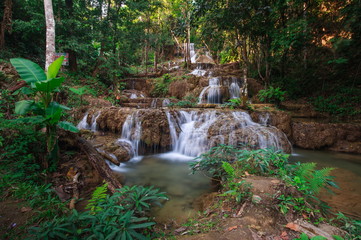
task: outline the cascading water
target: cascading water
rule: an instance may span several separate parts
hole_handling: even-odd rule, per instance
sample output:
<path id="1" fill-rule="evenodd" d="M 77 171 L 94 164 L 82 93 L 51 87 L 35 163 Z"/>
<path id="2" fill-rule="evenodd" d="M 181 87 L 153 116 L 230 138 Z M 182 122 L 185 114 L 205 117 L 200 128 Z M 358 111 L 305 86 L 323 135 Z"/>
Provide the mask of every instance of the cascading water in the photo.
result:
<path id="1" fill-rule="evenodd" d="M 209 79 L 209 86 L 204 88 L 199 96 L 199 103 L 204 103 L 205 94 L 207 96 L 207 100 L 206 103 L 210 103 L 217 104 L 222 103 L 221 87 L 220 82 L 220 78 L 218 77 L 214 77 Z"/>
<path id="2" fill-rule="evenodd" d="M 118 144 L 123 144 L 130 145 L 131 147 L 130 152 L 131 156 L 136 157 L 138 157 L 138 152 L 139 144 L 142 132 L 141 123 L 139 119 L 139 111 L 137 111 L 132 114 L 127 116 L 127 118 L 123 125 L 121 137 L 117 140 Z"/>
<path id="3" fill-rule="evenodd" d="M 158 99 L 156 98 L 152 100 L 151 104 L 151 108 L 157 108 L 157 103 Z"/>
<path id="4" fill-rule="evenodd" d="M 172 102 L 167 98 L 165 99 L 164 99 L 162 103 L 162 107 L 166 107 Z"/>
<path id="5" fill-rule="evenodd" d="M 207 150 L 207 138 L 208 134 L 207 133 L 208 129 L 211 125 L 216 119 L 216 112 L 214 111 L 204 113 L 200 113 L 195 111 L 188 112 L 184 111 L 178 111 L 179 116 L 174 118 L 169 112 L 167 113 L 172 141 L 172 146 L 174 151 L 188 156 L 197 156 Z M 177 135 L 176 125 L 179 129 L 180 133 L 181 134 Z"/>
<path id="6" fill-rule="evenodd" d="M 240 88 L 238 84 L 237 78 L 233 77 L 232 78 L 232 82 L 229 87 L 230 100 L 231 99 L 240 98 Z"/>
<path id="7" fill-rule="evenodd" d="M 87 112 L 79 123 L 78 122 L 77 128 L 80 129 L 88 129 L 88 130 L 90 129 L 90 125 L 87 123 L 88 113 L 89 112 Z"/>
<path id="8" fill-rule="evenodd" d="M 92 116 L 92 120 L 90 128 L 91 131 L 96 132 L 98 130 L 97 121 L 97 120 L 101 113 L 101 111 L 99 111 L 94 115 Z"/>
<path id="9" fill-rule="evenodd" d="M 197 54 L 196 54 L 195 50 L 194 43 L 190 43 L 190 53 L 191 63 L 196 63 Z"/>
<path id="10" fill-rule="evenodd" d="M 249 114 L 245 112 L 237 112 L 217 114 L 216 111 L 203 112 L 192 111 L 190 112 L 184 111 L 170 113 L 166 112 L 169 125 L 173 151 L 182 154 L 190 156 L 198 156 L 214 146 L 221 144 L 233 145 L 236 146 L 240 144 L 247 144 L 252 147 L 261 148 L 273 148 L 287 151 L 291 146 L 284 133 L 274 127 L 269 127 L 253 122 Z"/>

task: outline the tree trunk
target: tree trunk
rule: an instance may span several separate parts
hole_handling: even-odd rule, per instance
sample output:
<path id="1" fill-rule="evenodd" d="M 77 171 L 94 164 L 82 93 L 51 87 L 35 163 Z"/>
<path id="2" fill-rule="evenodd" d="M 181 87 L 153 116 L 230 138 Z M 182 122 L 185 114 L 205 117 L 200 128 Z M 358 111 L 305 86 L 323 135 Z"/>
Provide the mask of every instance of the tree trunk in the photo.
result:
<path id="1" fill-rule="evenodd" d="M 45 17 L 46 21 L 46 55 L 45 70 L 47 71 L 48 68 L 50 64 L 54 61 L 55 51 L 55 22 L 54 18 L 52 0 L 44 0 Z"/>
<path id="2" fill-rule="evenodd" d="M 122 188 L 122 186 L 115 176 L 114 176 L 112 171 L 109 167 L 105 161 L 99 154 L 93 146 L 83 138 L 79 137 L 77 141 L 78 144 L 82 150 L 88 157 L 88 159 L 94 169 L 96 169 L 100 176 L 108 183 L 108 187 L 110 191 L 114 193 L 117 189 Z"/>
<path id="3" fill-rule="evenodd" d="M 4 49 L 5 45 L 5 33 L 6 31 L 10 32 L 12 28 L 11 26 L 12 14 L 12 0 L 5 0 L 4 5 L 3 19 L 0 26 L 0 49 Z"/>
<path id="4" fill-rule="evenodd" d="M 188 23 L 187 28 L 187 67 L 188 69 L 191 65 L 190 50 L 190 23 Z"/>

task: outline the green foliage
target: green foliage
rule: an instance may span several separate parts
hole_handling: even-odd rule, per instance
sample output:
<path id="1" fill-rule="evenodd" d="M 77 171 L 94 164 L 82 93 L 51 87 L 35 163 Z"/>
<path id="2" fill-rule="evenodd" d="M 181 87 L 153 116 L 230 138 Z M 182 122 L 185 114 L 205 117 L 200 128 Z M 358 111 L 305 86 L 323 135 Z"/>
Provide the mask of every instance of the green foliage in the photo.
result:
<path id="1" fill-rule="evenodd" d="M 361 90 L 356 88 L 342 88 L 334 94 L 327 96 L 319 96 L 311 99 L 311 101 L 317 111 L 324 112 L 334 115 L 344 116 L 348 115 L 351 116 L 361 114 L 361 109 L 357 106 L 360 106 L 361 102 Z"/>
<path id="2" fill-rule="evenodd" d="M 101 201 L 105 201 L 106 196 L 107 198 L 107 193 L 106 195 L 108 185 L 109 184 L 105 183 L 104 184 L 96 188 L 94 192 L 93 191 L 91 199 L 88 202 L 86 209 L 90 209 L 90 211 L 94 214 L 97 212 L 103 210 L 98 206 L 97 206 Z"/>
<path id="3" fill-rule="evenodd" d="M 191 162 L 190 165 L 193 174 L 197 171 L 203 171 L 211 177 L 217 180 L 224 181 L 229 176 L 225 170 L 222 166 L 223 162 L 234 163 L 237 159 L 237 150 L 235 147 L 221 144 L 221 145 L 212 148 L 205 153 L 201 154 L 201 156 L 197 157 L 195 162 Z"/>
<path id="4" fill-rule="evenodd" d="M 239 149 L 232 146 L 220 145 L 211 149 L 197 158 L 198 162 L 194 162 L 190 164 L 192 171 L 203 171 L 211 177 L 221 182 L 224 191 L 221 196 L 227 196 L 238 202 L 243 200 L 250 195 L 249 191 L 250 187 L 246 182 L 240 179 L 246 173 L 267 176 L 275 176 L 284 180 L 289 189 L 295 189 L 294 191 L 290 190 L 283 193 L 277 196 L 278 205 L 279 209 L 282 213 L 286 213 L 291 210 L 299 214 L 304 214 L 310 217 L 316 224 L 324 220 L 319 209 L 323 204 L 316 196 L 322 188 L 338 187 L 333 181 L 333 177 L 329 175 L 333 168 L 325 168 L 320 170 L 316 170 L 316 163 L 292 164 L 287 163 L 289 155 L 270 149 L 259 149 L 253 150 L 243 149 Z"/>
<path id="5" fill-rule="evenodd" d="M 308 234 L 303 233 L 298 237 L 300 238 L 295 238 L 292 240 L 327 240 L 327 238 L 321 236 L 317 236 L 310 238 L 306 235 Z M 333 235 L 333 239 L 336 240 L 343 240 L 343 238 L 339 236 L 335 235 Z"/>
<path id="6" fill-rule="evenodd" d="M 340 227 L 348 233 L 348 234 L 345 239 L 360 240 L 361 238 L 361 221 L 352 219 L 344 215 L 343 213 L 339 212 L 340 213 L 336 214 L 336 218 L 331 220 L 333 222 L 339 223 L 337 224 L 342 226 Z"/>
<path id="7" fill-rule="evenodd" d="M 41 164 L 40 157 L 42 153 L 44 139 L 42 134 L 35 130 L 33 125 L 25 124 L 18 124 L 13 121 L 0 118 L 0 144 L 2 145 L 0 149 L 0 175 L 1 173 L 0 182 L 0 192 L 6 193 L 11 190 L 11 186 L 17 182 L 38 183 L 41 178 Z"/>
<path id="8" fill-rule="evenodd" d="M 20 121 L 31 122 L 46 126 L 47 146 L 48 155 L 49 159 L 55 157 L 53 164 L 56 163 L 57 157 L 56 150 L 57 152 L 57 147 L 56 128 L 59 127 L 74 132 L 80 131 L 75 126 L 68 122 L 60 122 L 64 110 L 69 110 L 69 108 L 54 101 L 54 95 L 58 90 L 65 78 L 58 78 L 56 77 L 63 61 L 64 57 L 62 56 L 56 60 L 50 65 L 46 74 L 44 72 L 37 64 L 29 60 L 18 58 L 11 59 L 11 62 L 18 72 L 23 80 L 27 83 L 36 94 L 33 100 L 26 100 L 18 101 L 15 105 L 15 113 L 21 115 L 25 115 L 29 113 L 34 113 L 36 116 L 18 120 Z"/>
<path id="9" fill-rule="evenodd" d="M 275 88 L 272 86 L 271 85 L 268 89 L 264 89 L 259 91 L 258 96 L 260 100 L 260 101 L 265 102 L 276 103 L 274 104 L 279 105 L 284 99 L 286 92 L 287 91 L 282 91 L 279 87 Z"/>
<path id="10" fill-rule="evenodd" d="M 231 164 L 227 162 L 223 162 L 222 167 L 228 175 L 226 182 L 222 183 L 224 190 L 222 194 L 219 195 L 221 196 L 225 196 L 230 198 L 236 202 L 236 203 L 240 203 L 244 201 L 252 195 L 250 191 L 251 185 L 244 180 L 238 180 L 237 177 L 240 174 L 236 174 L 236 170 Z"/>
<path id="11" fill-rule="evenodd" d="M 93 195 L 93 201 L 91 205 L 97 211 L 86 211 L 80 214 L 75 210 L 69 215 L 60 218 L 56 218 L 52 221 L 44 222 L 38 227 L 31 228 L 30 239 L 120 239 L 124 240 L 141 239 L 150 239 L 152 235 L 148 232 L 155 223 L 150 221 L 146 214 L 150 209 L 152 204 L 157 203 L 161 200 L 167 199 L 165 195 L 157 189 L 153 189 L 153 187 L 144 187 L 136 186 L 130 187 L 126 186 L 116 192 L 112 196 L 108 195 L 104 198 L 104 185 L 97 189 L 97 193 Z"/>
<path id="12" fill-rule="evenodd" d="M 183 100 L 173 103 L 173 102 L 168 105 L 168 107 L 172 107 L 187 108 L 191 108 L 196 107 L 198 102 L 198 98 L 197 98 L 192 95 L 188 95 L 183 98 Z"/>
<path id="13" fill-rule="evenodd" d="M 227 102 L 223 104 L 222 103 L 222 107 L 227 107 L 231 109 L 233 109 L 241 107 L 242 103 L 242 100 L 240 98 L 237 98 L 233 99 L 229 99 L 228 102 Z"/>

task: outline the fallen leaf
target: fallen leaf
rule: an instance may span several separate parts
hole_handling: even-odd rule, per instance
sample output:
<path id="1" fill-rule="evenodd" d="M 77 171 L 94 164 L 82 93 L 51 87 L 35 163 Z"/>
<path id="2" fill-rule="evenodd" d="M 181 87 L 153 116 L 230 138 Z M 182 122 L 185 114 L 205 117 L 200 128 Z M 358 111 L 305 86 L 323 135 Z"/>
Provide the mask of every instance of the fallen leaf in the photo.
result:
<path id="1" fill-rule="evenodd" d="M 22 207 L 21 210 L 21 212 L 24 212 L 22 213 L 30 211 L 33 209 L 29 207 Z"/>
<path id="2" fill-rule="evenodd" d="M 299 225 L 296 224 L 292 222 L 291 222 L 287 224 L 286 227 L 287 228 L 292 229 L 290 230 L 297 231 L 298 233 L 299 229 Z"/>
<path id="3" fill-rule="evenodd" d="M 238 228 L 237 224 L 236 226 L 229 227 L 227 230 L 227 231 L 231 231 Z"/>
<path id="4" fill-rule="evenodd" d="M 248 176 L 252 175 L 250 174 L 246 171 L 245 170 L 245 175 Z"/>
<path id="5" fill-rule="evenodd" d="M 282 235 L 280 236 L 282 240 L 289 240 L 289 238 L 287 232 L 284 231 L 280 234 Z"/>

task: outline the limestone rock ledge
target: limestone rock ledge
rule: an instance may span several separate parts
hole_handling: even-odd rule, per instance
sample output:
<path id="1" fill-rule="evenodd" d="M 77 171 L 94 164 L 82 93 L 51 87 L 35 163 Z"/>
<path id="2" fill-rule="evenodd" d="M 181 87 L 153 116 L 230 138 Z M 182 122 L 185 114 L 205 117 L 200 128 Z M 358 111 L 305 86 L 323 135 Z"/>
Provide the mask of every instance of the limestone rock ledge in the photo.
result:
<path id="1" fill-rule="evenodd" d="M 328 123 L 306 122 L 296 122 L 296 121 L 292 123 L 292 140 L 295 146 L 307 149 L 330 149 L 328 150 L 336 151 L 361 154 L 361 125 L 357 124 L 345 123 Z"/>

